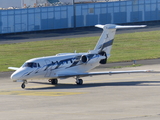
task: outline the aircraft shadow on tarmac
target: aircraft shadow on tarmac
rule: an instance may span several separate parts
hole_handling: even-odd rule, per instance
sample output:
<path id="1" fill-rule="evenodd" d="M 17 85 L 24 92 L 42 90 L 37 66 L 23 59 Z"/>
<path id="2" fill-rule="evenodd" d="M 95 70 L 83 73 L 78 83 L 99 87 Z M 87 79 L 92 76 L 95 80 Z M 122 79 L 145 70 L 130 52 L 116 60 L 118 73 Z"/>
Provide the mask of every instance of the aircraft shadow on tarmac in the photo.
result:
<path id="1" fill-rule="evenodd" d="M 88 88 L 96 87 L 111 86 L 160 86 L 160 81 L 130 81 L 128 82 L 116 82 L 100 83 L 84 83 L 83 85 L 69 84 L 63 84 L 59 83 L 58 85 L 51 85 L 50 83 L 40 82 L 31 82 L 29 83 L 42 84 L 46 85 L 50 85 L 52 86 L 42 87 L 42 86 L 38 88 L 26 88 L 26 90 L 38 90 L 53 89 L 73 89 Z"/>

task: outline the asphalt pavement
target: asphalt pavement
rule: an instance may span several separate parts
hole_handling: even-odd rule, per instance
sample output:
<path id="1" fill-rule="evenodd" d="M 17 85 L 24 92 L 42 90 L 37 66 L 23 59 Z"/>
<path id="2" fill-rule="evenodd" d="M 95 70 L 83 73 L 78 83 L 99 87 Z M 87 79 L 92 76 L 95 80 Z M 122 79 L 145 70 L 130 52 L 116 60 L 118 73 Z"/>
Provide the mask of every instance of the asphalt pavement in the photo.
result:
<path id="1" fill-rule="evenodd" d="M 159 95 L 160 87 L 160 73 L 141 73 L 127 74 L 105 75 L 89 77 L 83 77 L 84 84 L 80 86 L 75 84 L 75 79 L 71 78 L 62 80 L 59 80 L 59 85 L 52 85 L 46 80 L 33 80 L 26 84 L 26 89 L 21 89 L 21 83 L 13 82 L 9 79 L 10 73 L 7 72 L 2 77 L 0 72 L 0 120 L 51 120 L 159 120 L 160 116 L 160 93 Z M 136 70 L 149 69 L 160 70 L 160 65 L 158 64 L 156 65 L 148 65 L 136 67 L 135 68 L 131 67 L 115 69 L 98 68 L 93 71 L 111 71 Z"/>

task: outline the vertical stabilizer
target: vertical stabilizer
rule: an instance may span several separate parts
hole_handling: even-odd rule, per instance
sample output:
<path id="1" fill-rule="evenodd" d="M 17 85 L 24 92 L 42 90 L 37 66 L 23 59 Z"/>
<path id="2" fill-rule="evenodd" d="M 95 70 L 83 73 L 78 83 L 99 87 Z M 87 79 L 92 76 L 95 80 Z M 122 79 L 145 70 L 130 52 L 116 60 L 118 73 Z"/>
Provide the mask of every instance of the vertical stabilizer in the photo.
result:
<path id="1" fill-rule="evenodd" d="M 94 49 L 94 52 L 99 53 L 104 53 L 104 51 L 107 56 L 107 59 L 110 55 L 110 54 L 112 46 L 114 40 L 115 32 L 116 34 L 116 29 L 130 28 L 145 27 L 146 27 L 146 25 L 130 26 L 123 26 L 112 24 L 101 25 L 97 24 L 99 25 L 95 25 L 95 27 L 102 28 L 103 30 L 102 34 L 97 43 Z"/>
<path id="2" fill-rule="evenodd" d="M 98 41 L 96 47 L 95 45 L 94 51 L 98 52 L 99 53 L 103 51 L 104 52 L 107 54 L 108 57 L 110 54 L 111 49 L 113 42 L 116 30 L 116 25 L 112 24 L 107 24 L 105 25 L 97 25 L 95 26 L 103 29 L 103 30 L 102 34 Z"/>

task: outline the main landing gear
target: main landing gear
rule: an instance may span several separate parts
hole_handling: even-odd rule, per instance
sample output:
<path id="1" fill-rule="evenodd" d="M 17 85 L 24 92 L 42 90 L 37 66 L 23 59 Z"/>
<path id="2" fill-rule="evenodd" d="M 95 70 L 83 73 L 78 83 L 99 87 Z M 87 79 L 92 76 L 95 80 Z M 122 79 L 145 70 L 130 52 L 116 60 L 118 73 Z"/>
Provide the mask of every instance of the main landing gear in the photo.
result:
<path id="1" fill-rule="evenodd" d="M 58 84 L 58 80 L 56 79 L 50 79 L 49 82 L 51 82 L 52 85 L 57 85 Z"/>
<path id="2" fill-rule="evenodd" d="M 78 78 L 76 78 L 76 84 L 78 85 L 82 85 L 83 84 L 83 80 Z"/>
<path id="3" fill-rule="evenodd" d="M 81 79 L 78 78 L 80 77 L 76 77 L 76 84 L 78 85 L 82 85 L 83 84 L 83 80 Z M 50 79 L 47 81 L 51 82 L 52 85 L 57 85 L 58 84 L 58 80 L 56 79 Z"/>
<path id="4" fill-rule="evenodd" d="M 27 84 L 27 80 L 23 80 L 23 82 L 21 86 L 22 89 L 24 89 L 26 85 L 24 84 Z"/>

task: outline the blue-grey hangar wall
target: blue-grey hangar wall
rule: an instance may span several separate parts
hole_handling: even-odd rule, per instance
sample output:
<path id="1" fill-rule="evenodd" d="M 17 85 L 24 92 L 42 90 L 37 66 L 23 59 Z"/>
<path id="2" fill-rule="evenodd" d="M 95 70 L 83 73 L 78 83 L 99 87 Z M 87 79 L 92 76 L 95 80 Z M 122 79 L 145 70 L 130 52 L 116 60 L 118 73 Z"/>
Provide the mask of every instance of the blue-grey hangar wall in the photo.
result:
<path id="1" fill-rule="evenodd" d="M 120 23 L 127 23 L 134 22 L 149 21 L 160 20 L 160 0 L 129 0 L 129 1 L 107 2 L 98 3 L 80 4 L 62 6 L 40 7 L 38 8 L 18 9 L 10 10 L 0 10 L 0 34 L 7 33 L 25 32 L 32 31 L 46 30 L 57 29 L 71 28 L 78 27 L 94 26 L 95 24 Z"/>

